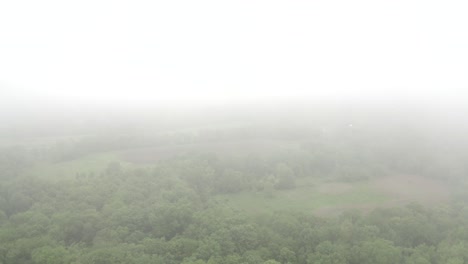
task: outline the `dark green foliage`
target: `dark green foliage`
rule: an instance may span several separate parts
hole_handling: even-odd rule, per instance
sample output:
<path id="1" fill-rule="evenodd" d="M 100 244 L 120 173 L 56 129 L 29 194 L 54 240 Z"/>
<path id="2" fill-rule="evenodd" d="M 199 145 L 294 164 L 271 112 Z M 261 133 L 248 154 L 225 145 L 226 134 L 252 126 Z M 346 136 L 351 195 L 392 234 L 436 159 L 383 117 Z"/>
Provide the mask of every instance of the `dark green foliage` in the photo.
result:
<path id="1" fill-rule="evenodd" d="M 3 189 L 2 197 L 7 197 L 5 208 L 9 215 L 3 214 L 0 227 L 0 262 L 5 263 L 276 263 L 328 263 L 333 264 L 348 263 L 352 264 L 371 263 L 462 263 L 468 260 L 467 250 L 468 228 L 467 211 L 463 204 L 457 203 L 452 207 L 430 209 L 414 204 L 401 208 L 376 210 L 368 215 L 363 215 L 356 211 L 350 211 L 334 219 L 323 219 L 300 213 L 282 212 L 254 219 L 215 203 L 210 198 L 212 193 L 218 191 L 240 191 L 245 181 L 241 172 L 233 169 L 224 170 L 219 177 L 215 168 L 205 161 L 193 159 L 189 160 L 176 160 L 149 170 L 139 169 L 130 171 L 112 163 L 106 171 L 105 177 L 96 176 L 53 183 L 41 180 L 18 177 L 2 183 Z M 275 168 L 273 177 L 295 177 L 294 172 L 287 164 L 279 163 Z"/>
<path id="2" fill-rule="evenodd" d="M 425 264 L 468 263 L 468 213 L 466 187 L 460 179 L 468 171 L 463 159 L 448 155 L 445 159 L 436 159 L 434 152 L 439 147 L 431 145 L 409 132 L 402 133 L 388 132 L 397 137 L 381 136 L 387 130 L 376 128 L 351 128 L 336 125 L 326 129 L 310 128 L 306 134 L 289 129 L 268 130 L 268 136 L 275 140 L 298 139 L 297 147 L 259 153 L 254 151 L 240 155 L 227 155 L 206 151 L 181 153 L 147 166 L 128 166 L 123 160 L 105 163 L 102 170 L 76 172 L 76 177 L 50 179 L 32 176 L 24 171 L 35 163 L 67 160 L 102 151 L 141 146 L 164 146 L 221 142 L 232 138 L 251 139 L 256 133 L 250 130 L 205 132 L 195 135 L 176 134 L 143 139 L 131 137 L 88 138 L 56 144 L 49 148 L 8 148 L 0 150 L 0 263 L 9 264 L 24 263 L 29 264 L 156 263 L 173 264 L 256 263 L 388 264 L 392 263 Z M 287 195 L 299 189 L 303 180 L 319 180 L 363 181 L 384 175 L 389 172 L 425 173 L 432 178 L 446 171 L 451 182 L 459 184 L 456 199 L 441 206 L 425 207 L 415 204 L 392 208 L 378 209 L 366 214 L 355 211 L 346 212 L 335 218 L 319 218 L 308 212 L 282 211 L 253 216 L 232 208 L 218 199 L 219 194 L 240 195 L 250 192 L 271 197 L 279 193 Z"/>

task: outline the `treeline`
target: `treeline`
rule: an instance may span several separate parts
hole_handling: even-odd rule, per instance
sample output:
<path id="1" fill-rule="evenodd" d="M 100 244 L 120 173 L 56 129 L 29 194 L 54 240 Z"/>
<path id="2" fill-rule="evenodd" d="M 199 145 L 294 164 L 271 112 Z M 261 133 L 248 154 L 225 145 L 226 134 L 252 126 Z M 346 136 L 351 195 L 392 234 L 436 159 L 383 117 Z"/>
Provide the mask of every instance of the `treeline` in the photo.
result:
<path id="1" fill-rule="evenodd" d="M 232 129 L 209 129 L 199 132 L 180 132 L 161 135 L 106 135 L 81 137 L 45 145 L 5 147 L 0 149 L 0 263 L 8 264 L 19 263 L 33 264 L 48 263 L 102 264 L 109 263 L 199 263 L 284 263 L 361 264 L 400 263 L 411 264 L 468 263 L 468 213 L 466 187 L 468 149 L 462 135 L 451 137 L 451 133 L 426 133 L 405 127 L 391 128 L 382 122 L 381 126 L 348 122 L 300 129 L 269 126 L 260 129 L 254 126 Z M 263 192 L 267 195 L 271 192 L 294 188 L 303 176 L 331 180 L 357 181 L 383 176 L 388 173 L 412 173 L 428 177 L 440 177 L 459 186 L 458 197 L 443 207 L 425 208 L 415 204 L 401 208 L 379 209 L 365 215 L 355 212 L 348 212 L 336 218 L 320 218 L 308 213 L 284 212 L 253 216 L 232 209 L 213 197 L 218 194 L 249 192 Z M 171 156 L 140 169 L 129 169 L 113 161 L 104 171 L 88 171 L 86 167 L 73 178 L 67 177 L 53 181 L 26 176 L 22 171 L 38 162 L 61 162 L 100 152 L 152 146 L 157 147 L 190 144 L 201 146 L 189 153 Z M 204 149 L 205 143 L 262 139 L 292 141 L 291 147 L 251 152 L 245 151 L 238 155 Z"/>
<path id="2" fill-rule="evenodd" d="M 447 137 L 434 138 L 434 132 L 426 134 L 413 128 L 366 125 L 362 124 L 336 124 L 322 127 L 318 126 L 293 127 L 275 126 L 249 126 L 221 129 L 207 129 L 196 132 L 178 132 L 155 135 L 130 134 L 124 135 L 115 134 L 90 136 L 58 140 L 54 143 L 0 148 L 0 166 L 6 175 L 39 161 L 52 162 L 61 162 L 77 159 L 92 154 L 143 148 L 166 149 L 173 147 L 180 151 L 185 146 L 191 146 L 181 154 L 169 155 L 158 161 L 164 163 L 172 159 L 202 156 L 206 166 L 213 170 L 212 174 L 216 175 L 216 181 L 208 180 L 211 189 L 220 192 L 238 192 L 248 190 L 270 188 L 270 185 L 278 189 L 294 188 L 296 179 L 304 177 L 310 177 L 346 181 L 359 181 L 394 173 L 414 174 L 457 182 L 465 179 L 468 172 L 468 142 L 461 140 L 455 143 L 460 137 Z M 223 150 L 224 143 L 228 146 L 237 144 L 244 148 Z M 188 174 L 194 175 L 198 173 L 190 168 Z M 215 142 L 216 149 L 206 147 Z M 262 140 L 267 143 L 249 145 Z M 209 176 L 190 176 L 195 179 Z"/>
<path id="3" fill-rule="evenodd" d="M 237 177 L 251 179 L 233 167 L 219 174 L 215 163 L 209 158 L 180 157 L 146 169 L 124 169 L 116 163 L 110 164 L 107 170 L 90 174 L 82 174 L 73 179 L 51 182 L 23 176 L 4 178 L 0 185 L 0 264 L 29 263 L 33 264 L 48 263 L 139 263 L 198 263 L 348 263 L 353 264 L 408 263 L 465 263 L 468 259 L 468 208 L 461 198 L 444 207 L 424 208 L 418 205 L 411 205 L 403 208 L 381 209 L 364 216 L 358 212 L 348 212 L 337 218 L 319 218 L 307 213 L 293 212 L 277 212 L 265 215 L 253 216 L 231 209 L 211 198 L 215 191 L 227 192 L 235 185 L 231 181 Z M 281 164 L 273 170 L 285 174 L 294 173 Z M 221 184 L 223 177 L 228 177 L 228 181 Z M 217 163 L 221 169 L 226 164 Z"/>

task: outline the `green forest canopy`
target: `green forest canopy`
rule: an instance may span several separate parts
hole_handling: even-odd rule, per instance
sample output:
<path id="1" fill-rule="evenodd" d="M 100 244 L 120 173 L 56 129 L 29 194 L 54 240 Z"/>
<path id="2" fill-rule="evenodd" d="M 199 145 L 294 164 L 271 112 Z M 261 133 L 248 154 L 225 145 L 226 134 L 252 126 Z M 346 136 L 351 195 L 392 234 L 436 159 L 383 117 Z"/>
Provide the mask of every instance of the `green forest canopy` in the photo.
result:
<path id="1" fill-rule="evenodd" d="M 391 122 L 343 122 L 337 119 L 333 122 L 300 125 L 268 123 L 170 130 L 157 133 L 135 133 L 126 129 L 106 134 L 102 132 L 79 136 L 39 138 L 33 141 L 18 140 L 2 146 L 0 153 L 0 263 L 283 263 L 419 263 L 468 263 L 468 208 L 466 204 L 467 146 L 462 132 L 449 133 L 436 123 L 429 133 L 426 126 L 404 126 Z M 372 184 L 393 175 L 412 175 L 405 186 L 415 187 L 404 192 L 422 192 L 416 189 L 423 179 L 443 185 L 449 195 L 443 199 L 407 200 L 388 204 L 390 198 L 374 193 Z M 337 206 L 335 214 L 319 214 L 317 209 L 323 204 Z M 324 186 L 344 189 L 323 195 Z M 372 200 L 372 206 L 364 210 L 354 203 L 368 204 L 366 200 Z"/>

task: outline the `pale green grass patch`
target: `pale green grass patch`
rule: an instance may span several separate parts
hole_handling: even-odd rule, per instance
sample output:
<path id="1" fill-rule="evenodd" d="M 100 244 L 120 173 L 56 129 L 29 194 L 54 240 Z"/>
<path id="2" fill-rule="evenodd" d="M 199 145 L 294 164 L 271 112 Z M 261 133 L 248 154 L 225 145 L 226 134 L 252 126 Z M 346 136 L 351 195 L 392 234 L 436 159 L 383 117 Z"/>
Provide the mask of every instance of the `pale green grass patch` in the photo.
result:
<path id="1" fill-rule="evenodd" d="M 369 186 L 368 182 L 361 182 L 359 183 L 353 183 L 350 189 L 341 193 L 324 193 L 319 191 L 320 183 L 313 186 L 311 184 L 298 186 L 296 189 L 280 191 L 276 190 L 270 195 L 265 192 L 246 192 L 237 194 L 221 195 L 217 196 L 218 201 L 225 203 L 232 208 L 254 214 L 263 213 L 270 213 L 276 211 L 290 211 L 313 212 L 318 209 L 334 207 L 339 208 L 346 207 L 353 208 L 353 206 L 359 207 L 361 205 L 377 205 L 382 204 L 390 200 L 390 196 L 381 193 Z"/>
<path id="2" fill-rule="evenodd" d="M 123 168 L 129 168 L 134 167 L 134 165 L 120 160 L 119 152 L 107 152 L 103 153 L 92 154 L 72 160 L 60 162 L 44 162 L 36 164 L 25 172 L 28 174 L 40 178 L 51 180 L 56 180 L 78 176 L 76 174 L 93 174 L 97 175 L 102 172 L 105 171 L 109 164 L 113 162 L 119 162 Z"/>

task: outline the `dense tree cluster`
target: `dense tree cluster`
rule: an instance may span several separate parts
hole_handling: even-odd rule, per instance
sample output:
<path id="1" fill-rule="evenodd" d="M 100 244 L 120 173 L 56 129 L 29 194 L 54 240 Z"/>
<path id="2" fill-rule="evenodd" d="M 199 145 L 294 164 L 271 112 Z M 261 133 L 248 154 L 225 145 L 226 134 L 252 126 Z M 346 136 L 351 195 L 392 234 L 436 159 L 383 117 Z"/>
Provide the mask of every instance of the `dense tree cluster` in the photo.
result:
<path id="1" fill-rule="evenodd" d="M 254 216 L 230 209 L 210 197 L 220 192 L 236 192 L 256 185 L 255 177 L 245 172 L 261 172 L 267 176 L 256 183 L 267 181 L 271 176 L 272 184 L 279 190 L 295 187 L 291 181 L 296 175 L 296 167 L 285 162 L 279 163 L 265 171 L 269 166 L 259 162 L 230 166 L 211 156 L 193 157 L 174 158 L 147 169 L 124 169 L 117 163 L 111 163 L 106 170 L 92 174 L 84 173 L 71 180 L 48 181 L 17 174 L 15 178 L 3 173 L 0 192 L 0 263 L 186 263 L 334 263 L 368 264 L 390 263 L 465 263 L 468 259 L 468 207 L 460 200 L 441 208 L 425 208 L 415 204 L 403 208 L 379 209 L 365 216 L 357 212 L 348 212 L 337 218 L 321 218 L 305 213 L 283 212 Z"/>
<path id="2" fill-rule="evenodd" d="M 466 166 L 467 144 L 462 141 L 454 147 L 449 139 L 437 142 L 416 137 L 417 133 L 390 131 L 386 128 L 372 130 L 361 126 L 337 126 L 316 127 L 303 130 L 270 128 L 260 131 L 256 129 L 217 130 L 194 133 L 179 133 L 160 135 L 154 137 L 112 136 L 83 137 L 52 144 L 0 148 L 0 263 L 50 264 L 161 263 L 170 264 L 259 263 L 384 264 L 388 263 L 425 264 L 468 263 L 468 210 L 465 180 L 468 170 Z M 216 195 L 249 192 L 264 192 L 267 196 L 296 188 L 301 178 L 312 177 L 322 180 L 359 181 L 395 172 L 406 172 L 431 177 L 441 177 L 458 185 L 460 192 L 445 206 L 424 207 L 414 204 L 403 207 L 379 209 L 366 214 L 351 210 L 335 218 L 323 218 L 315 216 L 310 212 L 279 211 L 266 214 L 249 214 L 233 209 L 218 199 Z M 100 152 L 145 146 L 158 147 L 195 145 L 197 150 L 166 157 L 149 166 L 124 166 L 117 161 L 109 163 L 106 169 L 91 172 L 85 167 L 73 177 L 53 178 L 32 176 L 23 172 L 38 162 L 61 162 Z M 212 151 L 203 147 L 216 142 L 234 142 L 241 145 L 243 140 L 259 141 L 257 134 L 270 140 L 287 141 L 289 147 L 249 152 L 230 153 L 226 150 Z"/>

